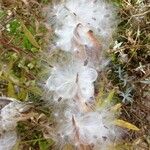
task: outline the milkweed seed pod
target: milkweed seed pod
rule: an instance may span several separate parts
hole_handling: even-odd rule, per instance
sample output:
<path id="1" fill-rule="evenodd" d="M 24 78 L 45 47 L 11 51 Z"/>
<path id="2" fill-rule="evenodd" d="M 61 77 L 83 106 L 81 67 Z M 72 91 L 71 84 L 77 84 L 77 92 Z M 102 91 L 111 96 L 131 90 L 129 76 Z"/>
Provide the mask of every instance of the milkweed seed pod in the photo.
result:
<path id="1" fill-rule="evenodd" d="M 29 104 L 24 103 L 11 98 L 1 97 L 0 99 L 0 103 L 1 101 L 6 104 L 5 105 L 3 108 L 1 108 L 0 114 L 1 118 L 0 120 L 1 124 L 1 128 L 6 131 L 9 130 L 11 130 L 15 128 L 18 121 L 22 120 L 26 118 L 24 114 L 26 112 L 31 108 L 31 105 Z"/>
<path id="2" fill-rule="evenodd" d="M 8 150 L 12 150 L 12 149 L 15 144 L 17 140 L 17 135 L 16 130 L 17 122 L 23 120 L 28 119 L 29 117 L 29 116 L 25 114 L 31 107 L 31 105 L 29 104 L 24 103 L 16 100 L 16 99 L 5 97 L 0 97 L 0 150 L 4 150 L 4 149 Z"/>
<path id="3" fill-rule="evenodd" d="M 104 58 L 103 57 L 103 51 L 107 49 L 111 40 L 112 36 L 112 34 L 115 30 L 117 23 L 115 15 L 115 9 L 114 7 L 103 0 L 76 0 L 78 1 L 70 0 L 65 0 L 65 1 L 58 3 L 54 3 L 53 11 L 49 13 L 49 11 L 47 12 L 51 15 L 50 16 L 48 15 L 50 19 L 50 21 L 55 31 L 55 33 L 57 37 L 55 41 L 56 41 L 56 47 L 57 47 L 65 51 L 69 51 L 71 52 L 79 59 L 84 63 L 86 62 L 89 66 L 96 67 L 97 70 L 99 70 L 99 66 L 101 62 Z"/>
<path id="4" fill-rule="evenodd" d="M 81 66 L 80 63 L 76 62 L 69 62 L 71 63 L 66 66 L 62 67 L 57 67 L 53 68 L 53 70 L 49 78 L 46 83 L 47 86 L 50 91 L 54 91 L 58 95 L 58 100 L 61 96 L 64 99 L 69 99 L 74 98 L 77 94 L 77 93 L 81 95 L 85 100 L 89 100 L 92 97 L 94 97 L 94 87 L 93 82 L 96 80 L 97 76 L 97 71 L 92 68 L 85 66 Z"/>
<path id="5" fill-rule="evenodd" d="M 116 126 L 112 124 L 112 123 L 116 117 L 115 115 L 109 108 L 95 109 L 84 112 L 79 110 L 79 109 L 76 105 L 70 104 L 70 106 L 66 107 L 63 112 L 62 108 L 56 111 L 58 112 L 54 114 L 57 122 L 56 132 L 52 137 L 52 139 L 54 135 L 55 142 L 62 147 L 64 146 L 62 145 L 68 144 L 73 145 L 75 149 L 80 150 L 89 150 L 87 149 L 96 150 L 104 150 L 113 145 L 121 136 L 121 130 Z"/>

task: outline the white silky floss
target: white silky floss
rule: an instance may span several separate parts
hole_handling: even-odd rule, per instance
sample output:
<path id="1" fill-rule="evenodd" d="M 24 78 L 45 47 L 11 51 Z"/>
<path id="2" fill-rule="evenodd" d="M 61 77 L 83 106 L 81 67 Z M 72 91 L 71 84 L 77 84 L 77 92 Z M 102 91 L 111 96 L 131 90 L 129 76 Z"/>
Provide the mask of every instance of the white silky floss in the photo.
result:
<path id="1" fill-rule="evenodd" d="M 65 119 L 67 120 L 61 123 L 64 125 L 61 125 L 58 132 L 63 141 L 64 139 L 64 143 L 67 142 L 74 145 L 82 144 L 85 145 L 94 145 L 93 150 L 97 150 L 97 147 L 101 147 L 101 149 L 111 144 L 113 140 L 118 138 L 118 133 L 117 128 L 113 125 L 110 123 L 113 121 L 114 117 L 109 111 L 97 111 L 93 112 L 88 112 L 84 114 L 77 114 L 71 115 L 67 115 L 68 119 Z M 72 122 L 71 119 L 72 115 L 74 117 L 74 121 L 75 123 Z M 74 138 L 76 137 L 76 134 L 78 134 L 78 139 Z"/>
<path id="2" fill-rule="evenodd" d="M 56 22 L 52 22 L 57 38 L 54 40 L 56 44 L 56 48 L 66 51 L 71 52 L 73 60 L 68 63 L 67 65 L 62 67 L 58 63 L 57 67 L 54 67 L 49 78 L 46 83 L 46 85 L 49 90 L 54 92 L 55 98 L 65 100 L 67 107 L 63 107 L 62 103 L 58 103 L 60 109 L 56 111 L 55 116 L 58 124 L 56 128 L 60 136 L 55 139 L 59 144 L 71 144 L 75 146 L 79 144 L 87 145 L 89 146 L 93 145 L 93 150 L 103 150 L 110 144 L 114 141 L 118 135 L 117 128 L 110 123 L 114 119 L 114 115 L 108 110 L 104 109 L 103 111 L 95 110 L 94 104 L 90 100 L 95 100 L 94 89 L 94 83 L 98 75 L 97 71 L 104 67 L 106 62 L 103 58 L 103 51 L 107 49 L 111 40 L 113 33 L 117 24 L 115 16 L 115 10 L 113 6 L 107 3 L 103 0 L 66 0 L 55 5 L 54 4 L 53 12 L 50 12 L 54 21 Z"/>
<path id="3" fill-rule="evenodd" d="M 6 131 L 9 130 L 7 131 L 15 129 L 16 126 L 18 121 L 19 121 L 20 118 L 21 120 L 22 115 L 21 117 L 21 113 L 26 111 L 26 110 L 30 108 L 26 105 L 16 100 L 15 100 L 11 102 L 2 109 L 0 114 L 1 118 L 0 120 L 1 126 L 2 129 Z"/>
<path id="4" fill-rule="evenodd" d="M 61 67 L 54 68 L 51 75 L 50 76 L 46 83 L 47 86 L 50 91 L 54 91 L 58 96 L 63 98 L 64 99 L 70 99 L 77 95 L 78 92 L 81 92 L 80 93 L 84 99 L 89 100 L 91 96 L 92 98 L 94 95 L 94 87 L 93 82 L 96 80 L 97 76 L 97 72 L 92 68 L 90 68 L 86 66 L 82 66 L 78 63 L 74 62 L 66 66 L 61 68 Z"/>
<path id="5" fill-rule="evenodd" d="M 0 97 L 0 105 L 2 102 L 2 108 L 0 110 L 0 150 L 12 150 L 13 146 L 16 144 L 17 138 L 16 128 L 17 124 L 18 121 L 22 120 L 23 117 L 22 117 L 21 113 L 26 112 L 30 107 L 31 106 L 26 104 L 11 98 L 4 97 Z"/>
<path id="6" fill-rule="evenodd" d="M 8 131 L 10 132 L 5 132 L 5 133 L 0 135 L 0 150 L 12 150 L 13 146 L 16 144 L 17 140 L 17 135 L 16 131 Z"/>
<path id="7" fill-rule="evenodd" d="M 56 35 L 58 36 L 57 45 L 59 47 L 63 50 L 68 51 L 72 51 L 71 46 L 71 40 L 73 37 L 73 32 L 75 28 L 78 24 L 81 24 L 86 28 L 93 31 L 95 35 L 99 36 L 101 40 L 102 43 L 101 43 L 104 49 L 108 48 L 108 43 L 109 43 L 113 33 L 117 24 L 117 22 L 115 18 L 115 11 L 114 7 L 103 0 L 75 0 L 77 1 L 71 0 L 66 0 L 63 4 L 63 2 L 59 4 L 55 5 L 53 13 L 56 15 L 56 20 L 55 27 L 54 25 Z M 91 42 L 86 42 L 87 46 Z M 86 36 L 87 35 L 82 35 L 82 37 Z"/>

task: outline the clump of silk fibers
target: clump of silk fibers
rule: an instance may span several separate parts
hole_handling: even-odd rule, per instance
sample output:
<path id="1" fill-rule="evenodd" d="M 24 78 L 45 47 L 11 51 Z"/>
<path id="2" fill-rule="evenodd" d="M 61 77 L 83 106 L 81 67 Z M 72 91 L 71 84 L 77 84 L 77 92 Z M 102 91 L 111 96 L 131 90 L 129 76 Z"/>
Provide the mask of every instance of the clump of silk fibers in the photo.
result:
<path id="1" fill-rule="evenodd" d="M 58 95 L 58 98 L 68 99 L 72 99 L 73 98 L 77 95 L 79 96 L 80 95 L 83 99 L 88 100 L 90 100 L 91 97 L 94 97 L 94 86 L 93 82 L 96 80 L 98 75 L 96 70 L 87 66 L 83 66 L 79 64 L 81 63 L 75 61 L 71 61 L 69 64 L 63 67 L 61 66 L 54 67 L 49 78 L 46 83 L 48 90 L 53 91 Z"/>
<path id="2" fill-rule="evenodd" d="M 104 44 L 103 42 L 104 47 L 107 47 L 110 40 L 112 36 L 112 34 L 115 30 L 117 24 L 116 13 L 116 9 L 113 5 L 109 3 L 104 0 L 76 0 L 78 1 L 71 0 L 67 0 L 59 3 L 54 3 L 52 7 L 53 11 L 47 10 L 47 15 L 50 21 L 49 23 L 54 27 L 56 34 L 58 38 L 57 42 L 61 45 L 60 47 L 67 51 L 69 51 L 70 46 L 67 44 L 71 44 L 70 40 L 73 36 L 73 32 L 76 26 L 80 23 L 90 29 L 98 36 L 102 39 L 103 39 Z M 63 45 L 60 44 L 62 43 Z"/>
<path id="3" fill-rule="evenodd" d="M 116 15 L 116 10 L 113 5 L 103 0 L 76 0 L 78 1 L 71 0 L 67 0 L 59 3 L 54 3 L 50 10 L 47 10 L 47 17 L 50 22 L 49 23 L 54 30 L 55 33 L 57 38 L 54 39 L 55 45 L 57 47 L 65 51 L 68 51 L 74 53 L 78 53 L 80 54 L 80 58 L 85 59 L 83 60 L 89 59 L 88 61 L 93 61 L 97 59 L 102 59 L 103 51 L 107 49 L 108 48 L 112 38 L 113 33 L 115 30 L 117 23 Z M 97 58 L 97 57 L 101 57 L 102 58 Z M 90 63 L 91 66 L 91 62 Z"/>
<path id="4" fill-rule="evenodd" d="M 116 126 L 112 123 L 117 117 L 115 113 L 110 110 L 109 108 L 97 109 L 86 112 L 82 112 L 74 105 L 70 103 L 70 106 L 64 107 L 63 106 L 64 109 L 60 111 L 55 111 L 54 116 L 55 114 L 57 125 L 55 131 L 56 133 L 52 135 L 52 134 L 49 136 L 55 140 L 57 144 L 58 145 L 62 147 L 66 144 L 70 144 L 77 148 L 78 149 L 83 146 L 92 147 L 92 150 L 97 150 L 102 149 L 100 150 L 105 150 L 110 146 L 111 146 L 120 138 L 122 133 L 120 128 Z"/>
<path id="5" fill-rule="evenodd" d="M 12 150 L 13 146 L 16 144 L 17 140 L 17 136 L 16 127 L 18 122 L 21 121 L 25 120 L 29 118 L 29 116 L 31 117 L 28 113 L 26 114 L 31 107 L 31 105 L 30 104 L 21 102 L 15 99 L 10 98 L 6 97 L 0 97 L 0 150 L 5 150 L 3 149 Z"/>

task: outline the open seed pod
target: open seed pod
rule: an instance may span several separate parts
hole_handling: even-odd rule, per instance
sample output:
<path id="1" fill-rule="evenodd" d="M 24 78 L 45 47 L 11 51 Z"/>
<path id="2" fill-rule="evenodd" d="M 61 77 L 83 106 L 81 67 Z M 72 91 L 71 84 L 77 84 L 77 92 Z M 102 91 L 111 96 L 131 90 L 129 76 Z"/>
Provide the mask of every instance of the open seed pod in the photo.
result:
<path id="1" fill-rule="evenodd" d="M 15 144 L 17 140 L 16 126 L 17 126 L 18 121 L 22 121 L 30 118 L 31 116 L 30 112 L 29 111 L 32 107 L 31 103 L 29 103 L 21 102 L 15 99 L 7 97 L 0 97 L 0 150 L 5 150 L 3 149 L 11 150 Z"/>

